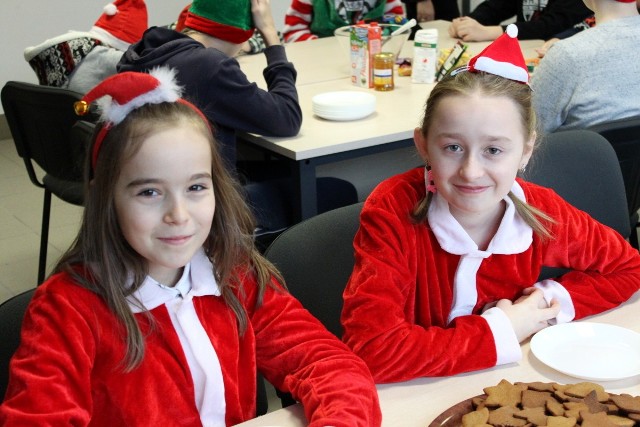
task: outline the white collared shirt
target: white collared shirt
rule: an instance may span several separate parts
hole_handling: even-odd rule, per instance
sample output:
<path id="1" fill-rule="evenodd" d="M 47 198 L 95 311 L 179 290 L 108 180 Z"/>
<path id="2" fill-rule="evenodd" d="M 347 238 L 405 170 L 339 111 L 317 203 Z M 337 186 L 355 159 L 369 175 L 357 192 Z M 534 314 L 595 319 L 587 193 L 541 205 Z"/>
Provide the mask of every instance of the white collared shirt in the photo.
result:
<path id="1" fill-rule="evenodd" d="M 135 314 L 143 311 L 135 299 L 142 304 L 145 310 L 152 310 L 161 305 L 165 305 L 184 352 L 193 381 L 195 394 L 194 399 L 199 412 L 201 421 L 204 426 L 225 426 L 225 413 L 226 409 L 224 385 L 220 363 L 213 345 L 199 319 L 193 303 L 193 297 L 206 295 L 221 296 L 214 274 L 214 267 L 201 249 L 195 254 L 190 263 L 185 266 L 182 276 L 173 288 L 161 284 L 149 276 L 146 277 L 141 287 L 128 298 L 129 306 Z"/>

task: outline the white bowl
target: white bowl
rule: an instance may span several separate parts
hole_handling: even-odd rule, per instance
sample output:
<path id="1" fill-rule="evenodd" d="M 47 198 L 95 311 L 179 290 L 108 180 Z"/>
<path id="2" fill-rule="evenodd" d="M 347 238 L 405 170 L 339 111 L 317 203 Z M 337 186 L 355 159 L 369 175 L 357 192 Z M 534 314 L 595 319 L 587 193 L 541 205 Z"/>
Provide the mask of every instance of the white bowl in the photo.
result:
<path id="1" fill-rule="evenodd" d="M 316 95 L 312 98 L 312 107 L 314 114 L 327 120 L 344 121 L 355 120 L 363 118 L 373 113 L 376 107 L 376 97 L 372 94 L 364 92 L 352 91 L 335 91 L 323 93 Z"/>

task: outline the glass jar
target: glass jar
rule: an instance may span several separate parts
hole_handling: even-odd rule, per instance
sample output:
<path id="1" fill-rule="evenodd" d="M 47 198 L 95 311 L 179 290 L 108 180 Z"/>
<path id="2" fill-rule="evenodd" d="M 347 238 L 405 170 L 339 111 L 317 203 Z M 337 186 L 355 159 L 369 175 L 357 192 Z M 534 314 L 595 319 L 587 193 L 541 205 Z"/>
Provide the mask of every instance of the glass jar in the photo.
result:
<path id="1" fill-rule="evenodd" d="M 394 54 L 387 52 L 382 52 L 374 55 L 373 58 L 373 77 L 374 89 L 378 91 L 389 91 L 394 89 Z"/>

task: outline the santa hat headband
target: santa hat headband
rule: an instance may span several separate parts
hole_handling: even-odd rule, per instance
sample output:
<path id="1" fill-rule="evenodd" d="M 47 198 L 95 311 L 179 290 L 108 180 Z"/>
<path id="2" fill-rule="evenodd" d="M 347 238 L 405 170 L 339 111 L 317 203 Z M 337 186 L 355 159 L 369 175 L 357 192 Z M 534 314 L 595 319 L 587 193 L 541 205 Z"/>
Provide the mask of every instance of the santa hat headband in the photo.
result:
<path id="1" fill-rule="evenodd" d="M 184 21 L 184 26 L 188 27 L 222 40 L 237 44 L 244 43 L 252 36 L 254 31 L 250 0 L 194 0 L 191 5 Z"/>
<path id="2" fill-rule="evenodd" d="M 200 110 L 192 104 L 181 98 L 181 88 L 176 81 L 176 71 L 168 68 L 155 68 L 148 73 L 126 72 L 113 75 L 103 81 L 86 94 L 82 99 L 74 104 L 75 113 L 81 116 L 88 113 L 90 104 L 96 103 L 101 120 L 104 124 L 96 138 L 92 154 L 92 167 L 95 168 L 100 147 L 109 130 L 120 123 L 134 110 L 148 104 L 158 104 L 166 102 L 181 102 L 193 108 L 208 125 L 208 121 Z"/>
<path id="3" fill-rule="evenodd" d="M 144 0 L 117 0 L 106 5 L 102 14 L 91 29 L 90 32 L 107 44 L 119 50 L 126 50 L 130 44 L 134 43 L 141 39 L 142 35 L 148 26 L 148 19 L 147 10 Z"/>
<path id="4" fill-rule="evenodd" d="M 505 32 L 488 46 L 479 54 L 471 59 L 467 66 L 468 71 L 473 72 L 477 72 L 481 71 L 500 76 L 508 79 L 527 84 L 529 81 L 529 76 L 527 66 L 517 39 L 518 29 L 516 25 L 510 23 L 507 27 Z"/>

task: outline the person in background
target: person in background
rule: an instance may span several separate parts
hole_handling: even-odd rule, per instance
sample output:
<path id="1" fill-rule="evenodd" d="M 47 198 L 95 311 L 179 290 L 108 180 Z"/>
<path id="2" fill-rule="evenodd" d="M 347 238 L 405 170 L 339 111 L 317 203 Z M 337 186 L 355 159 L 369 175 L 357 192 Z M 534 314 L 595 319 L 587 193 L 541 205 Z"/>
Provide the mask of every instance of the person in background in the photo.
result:
<path id="1" fill-rule="evenodd" d="M 133 43 L 138 42 L 149 25 L 146 6 L 143 0 L 117 0 L 104 6 L 103 13 L 88 32 L 71 31 L 43 42 L 36 46 L 25 48 L 24 57 L 37 75 L 39 84 L 64 88 L 81 93 L 85 93 L 104 79 L 116 73 L 116 66 L 125 50 Z"/>
<path id="2" fill-rule="evenodd" d="M 518 361 L 522 357 L 519 343 L 550 324 L 567 322 L 616 307 L 640 289 L 640 255 L 620 234 L 564 201 L 552 190 L 527 182 L 516 175 L 527 166 L 538 139 L 526 64 L 516 39 L 517 27 L 511 24 L 503 35 L 461 69 L 456 70 L 435 85 L 427 101 L 422 126 L 414 131 L 415 146 L 426 165 L 386 180 L 375 189 L 364 204 L 355 241 L 355 266 L 344 293 L 342 320 L 345 343 L 367 363 L 377 383 L 404 381 L 414 378 L 453 375 Z M 570 269 L 560 277 L 537 281 L 543 266 Z"/>
<path id="3" fill-rule="evenodd" d="M 401 0 L 364 0 L 360 2 L 363 7 L 361 11 L 347 11 L 346 3 L 357 3 L 349 0 L 293 0 L 285 16 L 285 24 L 283 32 L 285 42 L 294 42 L 308 40 L 323 37 L 333 36 L 334 30 L 340 27 L 349 25 L 360 19 L 367 21 L 376 21 L 381 22 L 385 16 L 404 16 L 404 10 Z"/>
<path id="4" fill-rule="evenodd" d="M 252 35 L 242 46 L 239 54 L 255 54 L 262 53 L 267 47 L 260 31 L 256 29 Z M 168 28 L 180 32 L 184 30 L 185 26 L 185 22 L 191 3 L 183 8 L 178 17 L 177 21 L 168 26 Z M 282 34 L 278 30 L 278 35 L 281 43 L 284 42 Z"/>
<path id="5" fill-rule="evenodd" d="M 640 87 L 637 83 L 640 72 L 640 63 L 630 58 L 630 52 L 636 51 L 640 42 L 640 15 L 634 0 L 585 0 L 585 4 L 595 12 L 596 26 L 573 36 L 555 43 L 540 62 L 532 78 L 533 100 L 540 122 L 540 127 L 545 133 L 560 130 L 585 128 L 601 123 L 640 115 Z"/>
<path id="6" fill-rule="evenodd" d="M 592 15 L 584 20 L 584 21 L 569 29 L 564 31 L 550 39 L 546 41 L 541 47 L 536 49 L 539 58 L 543 58 L 547 51 L 558 41 L 567 38 L 584 30 L 596 26 L 595 15 Z M 636 0 L 636 5 L 640 13 L 640 0 Z"/>
<path id="7" fill-rule="evenodd" d="M 518 28 L 520 40 L 537 39 L 547 40 L 579 23 L 593 13 L 583 4 L 582 0 L 545 0 L 534 2 L 527 0 L 486 0 L 480 4 L 467 16 L 454 19 L 449 28 L 450 36 L 462 39 L 464 41 L 487 41 L 494 40 L 503 33 L 505 26 L 500 24 L 504 21 L 515 17 L 515 24 Z"/>
<path id="8" fill-rule="evenodd" d="M 10 381 L 0 411 L 0 425 L 149 426 L 233 426 L 256 416 L 256 370 L 279 389 L 290 392 L 302 404 L 310 426 L 380 426 L 381 418 L 376 389 L 366 366 L 287 292 L 279 272 L 253 246 L 251 215 L 219 153 L 208 121 L 201 111 L 181 97 L 174 70 L 159 68 L 146 73 L 120 73 L 111 77 L 86 94 L 76 109 L 82 114 L 92 102 L 99 102 L 102 115 L 88 154 L 85 208 L 79 235 L 55 267 L 53 275 L 35 291 L 24 320 L 20 345 L 10 364 Z"/>
<path id="9" fill-rule="evenodd" d="M 185 87 L 185 91 L 216 127 L 216 139 L 222 146 L 223 157 L 232 168 L 236 162 L 236 131 L 243 131 L 272 136 L 289 137 L 298 134 L 302 121 L 302 115 L 295 86 L 296 72 L 293 64 L 287 61 L 286 53 L 278 37 L 268 0 L 195 0 L 191 5 L 181 33 L 165 28 L 153 27 L 144 32 L 141 40 L 126 51 L 117 67 L 118 72 L 132 71 L 145 72 L 157 66 L 168 66 L 177 70 L 178 82 Z M 254 26 L 263 36 L 267 47 L 264 52 L 267 63 L 264 73 L 269 90 L 260 89 L 255 83 L 249 81 L 234 58 L 254 31 Z"/>
<path id="10" fill-rule="evenodd" d="M 544 42 L 543 45 L 535 49 L 537 54 L 538 54 L 538 58 L 543 58 L 547 51 L 558 41 L 572 36 L 584 30 L 595 26 L 595 15 L 591 15 L 581 22 L 570 28 L 565 30 Z"/>
<path id="11" fill-rule="evenodd" d="M 460 16 L 460 13 L 457 1 L 445 0 L 401 0 L 405 5 L 407 19 L 415 18 L 419 22 L 423 22 L 435 20 L 446 20 L 450 21 Z"/>
<path id="12" fill-rule="evenodd" d="M 288 60 L 274 23 L 269 0 L 194 0 L 189 8 L 181 33 L 167 28 L 153 27 L 147 30 L 140 41 L 128 49 L 117 66 L 118 72 L 134 71 L 146 72 L 157 66 L 168 66 L 177 70 L 177 78 L 187 94 L 202 111 L 215 128 L 217 141 L 227 165 L 245 183 L 254 212 L 259 216 L 259 232 L 263 233 L 281 230 L 292 223 L 292 189 L 289 166 L 278 161 L 251 161 L 237 156 L 236 131 L 243 131 L 269 136 L 290 137 L 298 134 L 303 119 L 295 84 L 297 71 Z M 263 72 L 269 90 L 261 89 L 245 75 L 235 57 L 254 32 L 254 28 L 260 32 L 267 47 L 263 51 L 267 65 Z M 318 178 L 318 212 L 357 202 L 357 191 L 351 182 L 332 177 Z"/>

